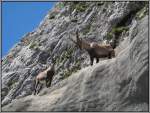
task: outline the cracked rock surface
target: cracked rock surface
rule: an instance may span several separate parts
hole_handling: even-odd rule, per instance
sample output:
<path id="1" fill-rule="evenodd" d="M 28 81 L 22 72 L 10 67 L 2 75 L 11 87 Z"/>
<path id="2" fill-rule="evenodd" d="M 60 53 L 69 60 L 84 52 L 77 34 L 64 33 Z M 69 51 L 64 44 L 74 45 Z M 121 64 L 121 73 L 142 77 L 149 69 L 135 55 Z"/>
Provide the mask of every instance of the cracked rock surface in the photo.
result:
<path id="1" fill-rule="evenodd" d="M 10 51 L 2 60 L 2 88 L 1 92 L 2 98 L 2 111 L 148 111 L 149 91 L 148 87 L 149 83 L 148 54 L 148 16 L 146 13 L 142 18 L 138 19 L 137 18 L 138 13 L 143 13 L 145 9 L 145 3 L 141 2 L 88 2 L 84 3 L 89 7 L 84 6 L 84 8 L 79 8 L 80 1 L 75 8 L 70 9 L 74 2 L 61 3 L 63 2 L 58 2 L 52 10 L 50 10 L 37 29 L 25 35 Z M 128 30 L 121 32 L 118 37 L 118 44 L 115 49 L 116 57 L 111 59 L 101 59 L 99 63 L 92 66 L 90 66 L 90 60 L 88 54 L 84 51 L 79 50 L 69 39 L 69 33 L 75 39 L 75 31 L 78 26 L 80 32 L 80 36 L 88 41 L 95 41 L 101 43 L 106 40 L 107 34 L 111 32 L 114 27 L 123 26 L 128 27 Z M 52 81 L 52 86 L 49 88 L 43 88 L 37 96 L 31 95 L 34 87 L 34 79 L 38 73 L 42 71 L 47 66 L 51 64 L 52 58 L 57 58 L 56 69 L 56 73 Z M 70 18 L 75 16 L 76 15 L 79 23 L 73 22 Z M 58 7 L 60 4 L 64 4 L 62 8 Z M 71 72 L 68 70 L 74 70 Z"/>

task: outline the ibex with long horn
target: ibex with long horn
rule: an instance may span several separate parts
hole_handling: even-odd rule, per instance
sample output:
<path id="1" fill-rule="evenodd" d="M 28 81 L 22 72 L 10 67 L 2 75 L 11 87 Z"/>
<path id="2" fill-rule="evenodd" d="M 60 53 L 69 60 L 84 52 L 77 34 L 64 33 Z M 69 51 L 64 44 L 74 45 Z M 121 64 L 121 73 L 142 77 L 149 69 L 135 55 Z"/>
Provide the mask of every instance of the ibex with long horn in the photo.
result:
<path id="1" fill-rule="evenodd" d="M 53 63 L 52 66 L 50 66 L 45 70 L 42 72 L 41 72 L 36 76 L 35 81 L 36 85 L 35 83 L 34 95 L 38 94 L 40 92 L 38 91 L 37 93 L 37 88 L 40 82 L 41 83 L 43 81 L 45 81 L 46 85 L 46 87 L 50 87 L 51 86 L 51 82 L 53 77 L 55 73 L 55 68 L 54 67 L 55 63 Z"/>
<path id="2" fill-rule="evenodd" d="M 109 44 L 98 44 L 94 42 L 89 43 L 83 40 L 81 39 L 83 38 L 79 38 L 79 35 L 78 30 L 77 28 L 76 35 L 76 41 L 69 37 L 81 50 L 84 49 L 87 51 L 90 57 L 90 59 L 91 63 L 89 64 L 93 65 L 94 58 L 96 58 L 96 63 L 100 62 L 99 61 L 99 58 L 103 58 L 108 57 L 109 59 L 115 56 L 115 52 L 111 45 Z"/>

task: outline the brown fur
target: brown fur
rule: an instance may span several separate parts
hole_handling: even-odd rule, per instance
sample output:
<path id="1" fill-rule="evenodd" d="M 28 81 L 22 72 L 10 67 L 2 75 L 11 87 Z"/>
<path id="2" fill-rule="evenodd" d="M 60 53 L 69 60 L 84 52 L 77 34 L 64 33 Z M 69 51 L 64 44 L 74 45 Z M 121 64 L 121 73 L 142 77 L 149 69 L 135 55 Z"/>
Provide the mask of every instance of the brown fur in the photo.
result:
<path id="1" fill-rule="evenodd" d="M 94 58 L 96 58 L 96 62 L 98 63 L 99 62 L 99 58 L 103 58 L 108 57 L 109 59 L 115 56 L 115 52 L 111 45 L 109 44 L 99 44 L 94 42 L 90 43 L 89 43 L 85 41 L 80 38 L 79 39 L 78 29 L 76 32 L 76 41 L 74 41 L 74 40 L 70 38 L 80 49 L 85 49 L 88 53 L 90 57 L 91 65 L 93 65 Z"/>
<path id="2" fill-rule="evenodd" d="M 34 95 L 39 93 L 39 90 L 37 93 L 37 88 L 40 82 L 45 81 L 46 83 L 46 87 L 50 87 L 51 83 L 53 77 L 55 72 L 54 68 L 54 64 L 53 63 L 52 67 L 50 67 L 45 70 L 37 75 L 35 81 L 36 85 L 35 83 Z"/>

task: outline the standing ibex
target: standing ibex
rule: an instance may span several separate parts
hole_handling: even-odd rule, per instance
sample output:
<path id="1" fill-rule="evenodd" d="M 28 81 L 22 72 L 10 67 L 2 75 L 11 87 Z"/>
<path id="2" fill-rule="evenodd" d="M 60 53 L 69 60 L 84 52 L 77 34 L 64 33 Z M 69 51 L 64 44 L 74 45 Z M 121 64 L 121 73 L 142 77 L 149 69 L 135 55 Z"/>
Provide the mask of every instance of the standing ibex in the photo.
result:
<path id="1" fill-rule="evenodd" d="M 111 45 L 109 44 L 101 45 L 103 44 L 98 44 L 94 42 L 89 43 L 83 40 L 81 39 L 83 38 L 79 38 L 79 34 L 77 29 L 76 34 L 76 41 L 74 41 L 74 40 L 70 38 L 80 49 L 85 49 L 88 53 L 89 54 L 91 63 L 89 64 L 93 65 L 94 58 L 96 58 L 96 63 L 100 62 L 99 61 L 99 57 L 100 58 L 108 57 L 109 59 L 115 56 L 115 52 Z"/>
<path id="2" fill-rule="evenodd" d="M 53 63 L 53 65 L 48 67 L 47 69 L 40 73 L 36 76 L 35 81 L 36 85 L 35 83 L 34 95 L 37 94 L 38 94 L 39 90 L 37 93 L 37 88 L 40 82 L 41 83 L 43 81 L 47 82 L 46 83 L 46 87 L 50 87 L 52 79 L 54 75 L 55 71 L 54 67 L 55 63 Z"/>

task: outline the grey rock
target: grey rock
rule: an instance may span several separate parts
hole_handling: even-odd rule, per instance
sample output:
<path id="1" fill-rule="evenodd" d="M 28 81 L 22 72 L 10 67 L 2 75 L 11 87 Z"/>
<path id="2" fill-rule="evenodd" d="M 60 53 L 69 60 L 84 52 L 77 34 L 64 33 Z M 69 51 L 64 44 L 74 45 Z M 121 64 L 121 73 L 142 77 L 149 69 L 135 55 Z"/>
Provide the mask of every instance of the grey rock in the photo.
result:
<path id="1" fill-rule="evenodd" d="M 29 96 L 20 99 L 16 99 L 6 106 L 2 107 L 2 111 L 148 111 L 148 74 L 149 76 L 148 69 L 148 26 L 144 26 L 148 24 L 148 17 L 145 17 L 136 28 L 139 30 L 145 29 L 145 32 L 139 32 L 129 44 L 128 47 L 121 50 L 116 58 L 101 61 L 101 62 L 95 65 L 86 67 L 82 69 L 76 73 L 71 75 L 69 78 L 62 81 L 48 89 L 44 89 L 39 95 L 41 96 Z M 25 106 L 23 110 L 21 106 Z M 132 37 L 127 37 L 130 38 Z"/>
<path id="2" fill-rule="evenodd" d="M 43 63 L 41 64 L 46 64 L 47 59 L 50 55 L 48 52 L 44 51 L 40 52 L 40 53 L 38 57 L 38 62 Z"/>
<path id="3" fill-rule="evenodd" d="M 97 6 L 95 2 L 86 2 L 88 5 L 84 12 L 76 12 L 76 9 L 69 14 L 69 10 L 70 2 L 66 2 L 65 6 L 58 11 L 55 10 L 59 3 L 50 11 L 48 13 L 36 29 L 33 31 L 24 35 L 19 43 L 18 42 L 2 60 L 2 105 L 4 106 L 3 111 L 7 105 L 12 107 L 6 110 L 21 111 L 37 111 L 35 110 L 44 111 L 97 111 L 117 111 L 121 110 L 126 111 L 147 111 L 147 103 L 145 100 L 149 96 L 145 95 L 147 90 L 140 85 L 142 85 L 147 88 L 147 83 L 146 79 L 147 75 L 145 70 L 147 70 L 147 45 L 146 41 L 147 27 L 147 17 L 140 21 L 131 16 L 130 20 L 125 21 L 129 14 L 133 11 L 137 12 L 144 6 L 145 8 L 144 2 L 105 2 L 101 6 Z M 91 67 L 89 66 L 90 60 L 87 52 L 83 50 L 79 50 L 68 38 L 70 33 L 71 38 L 75 39 L 75 31 L 78 27 L 80 32 L 80 37 L 90 42 L 93 41 L 102 43 L 105 38 L 112 28 L 122 21 L 125 22 L 129 27 L 129 31 L 121 33 L 119 37 L 119 44 L 116 48 L 116 58 L 110 60 L 104 59 L 100 59 L 100 63 Z M 64 52 L 68 52 L 70 48 L 73 48 L 69 58 L 65 60 L 56 63 L 56 72 L 52 82 L 52 87 L 48 88 L 42 88 L 41 95 L 43 96 L 27 96 L 31 95 L 35 84 L 34 78 L 42 71 L 52 64 L 52 59 L 63 57 Z M 64 72 L 76 67 L 77 63 L 82 70 L 78 69 L 76 74 L 72 73 L 69 78 L 64 78 Z M 71 22 L 71 16 L 73 16 L 77 14 L 78 23 Z M 141 97 L 142 98 L 138 104 L 134 101 Z M 15 103 L 24 102 L 19 105 L 15 104 Z M 82 33 L 87 29 L 87 34 Z M 44 106 L 38 106 L 42 102 Z M 56 16 L 50 19 L 49 16 Z M 90 24 L 90 29 L 87 28 Z M 123 97 L 123 100 L 119 99 Z M 48 101 L 50 97 L 49 104 Z M 143 60 L 139 59 L 143 58 Z M 141 91 L 145 93 L 141 93 Z"/>

